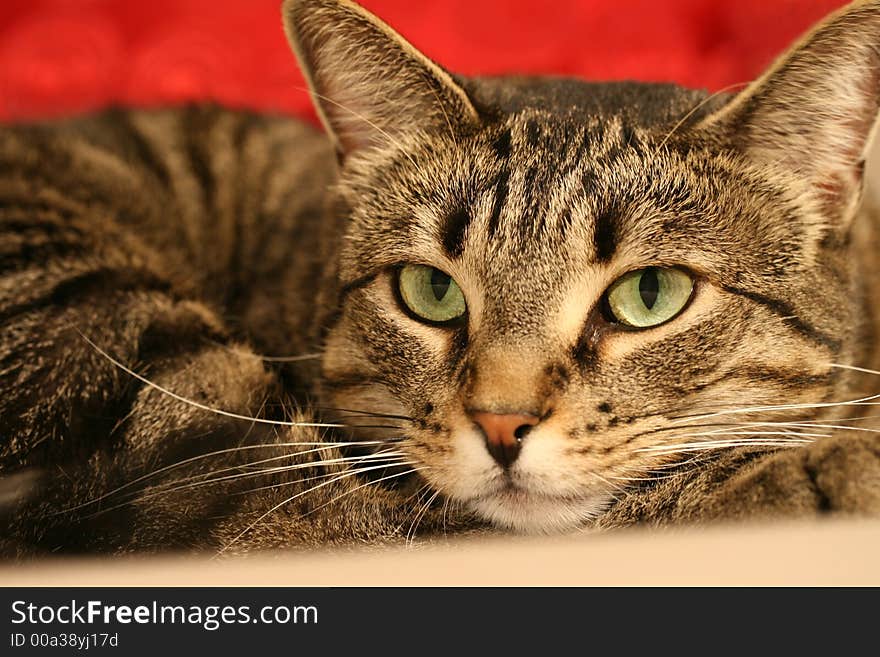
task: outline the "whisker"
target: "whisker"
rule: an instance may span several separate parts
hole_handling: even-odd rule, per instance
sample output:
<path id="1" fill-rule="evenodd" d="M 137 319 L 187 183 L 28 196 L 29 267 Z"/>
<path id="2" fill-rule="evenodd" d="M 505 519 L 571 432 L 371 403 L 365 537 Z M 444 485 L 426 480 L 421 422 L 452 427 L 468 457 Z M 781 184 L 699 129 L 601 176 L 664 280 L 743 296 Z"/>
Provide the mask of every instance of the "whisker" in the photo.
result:
<path id="1" fill-rule="evenodd" d="M 442 531 L 445 538 L 447 535 L 447 515 L 451 502 L 451 498 L 446 497 L 443 508 L 442 513 Z"/>
<path id="2" fill-rule="evenodd" d="M 656 465 L 646 470 L 632 466 L 628 467 L 623 466 L 624 473 L 636 471 L 639 476 L 628 476 L 624 477 L 607 475 L 612 479 L 619 479 L 632 482 L 653 481 L 663 481 L 687 476 L 696 471 L 701 469 L 708 458 L 708 453 L 691 452 L 692 456 L 686 459 Z M 687 469 L 683 468 L 694 463 L 694 467 Z"/>
<path id="3" fill-rule="evenodd" d="M 279 482 L 250 489 L 248 491 L 240 493 L 240 495 L 249 494 L 271 489 L 278 489 L 285 486 L 296 485 L 305 482 L 336 476 L 338 473 L 332 472 L 312 477 L 290 481 Z M 402 457 L 395 457 L 395 459 L 389 459 L 388 463 L 381 466 L 388 468 L 396 468 L 416 464 L 416 461 L 404 461 L 398 460 Z M 354 467 L 350 467 L 347 471 L 356 475 L 361 473 L 362 469 Z M 358 465 L 356 463 L 348 465 Z"/>
<path id="4" fill-rule="evenodd" d="M 411 547 L 415 540 L 415 536 L 418 526 L 432 504 L 440 494 L 439 488 L 426 502 L 411 524 L 406 537 L 406 544 Z"/>
<path id="5" fill-rule="evenodd" d="M 413 417 L 402 415 L 392 414 L 361 410 L 335 407 L 321 406 L 314 406 L 313 408 L 324 411 L 331 411 L 359 415 L 370 416 L 378 418 L 398 419 L 408 421 L 414 421 Z"/>
<path id="6" fill-rule="evenodd" d="M 405 428 L 398 425 L 365 424 L 358 424 L 346 423 L 345 427 L 352 429 L 389 429 L 402 430 Z"/>
<path id="7" fill-rule="evenodd" d="M 699 437 L 705 436 L 728 435 L 753 436 L 780 435 L 819 438 L 830 437 L 830 434 L 818 434 L 802 432 L 772 431 L 736 431 L 733 429 L 740 429 L 740 426 L 733 426 L 729 429 L 719 429 L 705 432 L 689 433 L 681 434 L 674 437 L 676 438 Z"/>
<path id="8" fill-rule="evenodd" d="M 183 479 L 178 481 L 151 487 L 149 494 L 140 499 L 146 499 L 158 495 L 171 493 L 213 483 L 235 480 L 246 477 L 253 477 L 313 467 L 322 467 L 330 465 L 360 463 L 364 461 L 370 461 L 389 460 L 393 458 L 404 458 L 404 454 L 400 452 L 381 452 L 355 457 L 343 457 L 265 468 L 218 477 L 221 473 L 242 469 L 238 466 L 233 466 Z M 303 453 L 275 457 L 255 462 L 247 465 L 250 466 L 285 459 L 295 458 Z M 211 477 L 207 479 L 197 480 L 205 477 Z"/>
<path id="9" fill-rule="evenodd" d="M 322 354 L 318 353 L 313 353 L 311 354 L 307 354 L 296 356 L 266 356 L 260 355 L 257 357 L 266 362 L 297 362 L 322 358 Z"/>
<path id="10" fill-rule="evenodd" d="M 318 352 L 292 356 L 267 356 L 256 353 L 246 348 L 241 348 L 225 344 L 216 340 L 205 338 L 205 342 L 233 353 L 256 357 L 265 362 L 295 362 L 322 358 L 322 353 Z"/>
<path id="11" fill-rule="evenodd" d="M 301 497 L 338 481 L 369 471 L 388 467 L 384 465 L 379 465 L 361 469 L 357 472 L 347 472 L 315 486 L 287 498 L 271 508 L 247 526 L 218 551 L 214 558 L 218 557 L 224 553 L 242 537 L 261 521 L 280 508 Z"/>
<path id="12" fill-rule="evenodd" d="M 354 462 L 358 459 L 353 457 L 333 459 L 294 464 L 223 476 L 201 481 L 190 482 L 182 485 L 156 490 L 149 489 L 145 494 L 114 505 L 105 509 L 101 509 L 84 517 L 93 518 L 123 507 L 135 501 L 148 500 L 160 496 L 197 488 L 197 487 L 221 482 L 227 482 L 244 478 L 263 476 L 329 465 L 343 464 L 349 462 Z M 397 464 L 389 462 L 380 467 L 389 467 Z M 289 483 L 299 483 L 299 480 Z"/>
<path id="13" fill-rule="evenodd" d="M 824 429 L 835 429 L 873 433 L 880 433 L 880 429 L 876 429 L 865 427 L 855 427 L 847 425 L 826 423 L 819 420 L 814 421 L 792 422 L 750 422 L 733 424 L 732 427 L 741 428 L 751 426 L 762 427 L 766 426 L 781 427 L 811 428 Z M 795 432 L 791 435 L 802 435 L 806 436 L 815 435 L 801 432 Z M 814 434 L 818 437 L 828 437 L 828 434 Z M 725 433 L 719 429 L 718 431 L 708 433 Z M 837 422 L 846 420 L 834 420 Z"/>
<path id="14" fill-rule="evenodd" d="M 833 422 L 854 422 L 863 420 L 876 419 L 880 419 L 880 415 L 873 414 L 875 415 L 870 415 L 856 416 L 844 418 L 835 418 Z M 821 423 L 825 420 L 809 420 L 804 419 L 798 421 L 805 424 L 810 424 Z"/>
<path id="15" fill-rule="evenodd" d="M 362 121 L 371 127 L 388 140 L 392 144 L 397 147 L 402 154 L 406 157 L 417 171 L 424 172 L 400 141 L 394 138 L 386 131 L 369 119 L 361 114 L 329 97 L 318 93 L 312 89 L 305 89 L 300 87 L 301 90 L 307 91 L 316 98 L 323 100 L 347 112 L 356 118 Z"/>
<path id="16" fill-rule="evenodd" d="M 641 438 L 648 436 L 654 436 L 674 431 L 678 431 L 704 428 L 708 429 L 715 428 L 718 430 L 731 430 L 743 426 L 741 423 L 725 422 L 717 422 L 715 423 L 690 424 L 660 427 L 641 432 L 632 436 L 630 440 Z M 698 434 L 682 434 L 685 435 L 700 435 Z M 755 432 L 747 432 L 751 435 Z"/>
<path id="17" fill-rule="evenodd" d="M 303 484 L 308 482 L 326 479 L 333 476 L 335 476 L 339 473 L 334 472 L 331 472 L 298 479 L 294 482 L 279 482 L 274 484 L 266 485 L 235 492 L 230 495 L 233 496 L 243 496 L 248 495 L 265 490 L 274 489 L 284 485 L 290 485 L 294 483 Z"/>
<path id="18" fill-rule="evenodd" d="M 734 89 L 743 87 L 749 84 L 748 82 L 742 82 L 729 85 L 715 92 L 698 103 L 678 121 L 660 143 L 659 148 L 663 147 L 673 135 L 693 114 L 720 95 Z"/>
<path id="19" fill-rule="evenodd" d="M 880 371 L 850 365 L 834 363 L 828 363 L 829 366 L 833 368 L 849 370 L 854 371 L 876 375 L 880 376 Z"/>
<path id="20" fill-rule="evenodd" d="M 691 442 L 642 448 L 634 451 L 645 453 L 651 453 L 656 455 L 682 453 L 695 452 L 736 447 L 786 447 L 794 445 L 808 444 L 812 441 L 804 440 L 788 439 L 790 440 L 748 440 L 726 441 L 713 441 Z"/>
<path id="21" fill-rule="evenodd" d="M 613 480 L 625 482 L 630 482 L 653 481 L 664 478 L 671 478 L 675 476 L 674 474 L 672 475 L 666 475 L 663 477 L 653 476 L 641 477 L 623 476 L 605 475 L 608 479 Z"/>
<path id="22" fill-rule="evenodd" d="M 288 442 L 238 446 L 215 451 L 199 455 L 168 465 L 136 478 L 94 499 L 54 513 L 55 515 L 74 511 L 103 500 L 110 496 L 145 480 L 166 472 L 206 458 L 247 450 L 289 447 L 312 446 L 321 446 L 315 450 L 309 450 L 299 453 L 309 453 L 323 449 L 353 445 L 385 445 L 389 441 L 365 441 L 353 442 Z"/>
<path id="23" fill-rule="evenodd" d="M 369 481 L 359 485 L 352 489 L 336 496 L 327 502 L 301 515 L 296 519 L 303 519 L 316 512 L 338 501 L 343 498 L 356 492 L 368 486 L 377 484 L 396 477 L 407 476 L 421 470 L 429 469 L 425 465 L 424 467 L 412 468 L 403 472 L 393 474 L 374 480 Z"/>
<path id="24" fill-rule="evenodd" d="M 430 483 L 425 483 L 420 487 L 413 493 L 408 496 L 401 504 L 402 507 L 410 503 L 413 499 L 417 497 L 421 499 L 422 495 L 425 490 L 430 488 Z M 402 524 L 397 527 L 395 531 L 399 531 L 402 526 Z"/>
<path id="25" fill-rule="evenodd" d="M 753 413 L 761 411 L 768 412 L 782 412 L 790 410 L 808 410 L 813 407 L 828 406 L 828 407 L 843 406 L 880 406 L 880 402 L 868 402 L 857 400 L 840 402 L 831 402 L 809 405 L 811 404 L 798 405 L 771 407 L 763 407 L 759 406 L 749 407 L 741 407 L 732 408 L 728 406 L 726 410 L 734 412 L 749 413 Z M 709 414 L 701 412 L 688 415 L 672 416 L 667 419 L 674 420 L 684 420 L 686 424 L 687 418 L 699 419 L 716 415 L 722 415 L 725 413 Z M 716 406 L 724 407 L 725 405 L 720 404 Z M 682 424 L 681 421 L 676 424 Z"/>
<path id="26" fill-rule="evenodd" d="M 603 476 L 595 472 L 589 472 L 593 477 L 597 478 L 605 484 L 618 492 L 625 494 L 629 491 L 625 488 L 619 484 L 616 484 L 610 481 Z M 609 492 L 609 493 L 616 503 L 620 503 L 620 498 L 617 497 L 614 492 Z"/>
<path id="27" fill-rule="evenodd" d="M 395 534 L 399 533 L 408 518 L 419 508 L 425 496 L 431 493 L 431 487 L 430 483 L 426 482 L 413 493 L 405 499 L 401 506 L 405 506 L 414 500 L 415 507 L 408 512 L 405 519 L 394 530 Z"/>
<path id="28" fill-rule="evenodd" d="M 86 342 L 97 352 L 118 368 L 150 387 L 176 400 L 202 410 L 226 417 L 252 422 L 277 426 L 312 428 L 345 428 L 344 424 L 301 422 L 294 422 L 266 419 L 243 415 L 213 408 L 177 394 L 153 382 L 129 368 L 105 352 L 81 332 L 77 331 Z"/>
<path id="29" fill-rule="evenodd" d="M 693 416 L 697 419 L 707 419 L 727 415 L 766 412 L 799 410 L 836 407 L 843 406 L 851 406 L 880 405 L 880 402 L 872 402 L 876 399 L 880 399 L 880 394 L 876 394 L 852 400 L 840 402 L 824 402 L 781 405 L 755 406 L 730 409 L 713 413 L 705 414 L 700 414 Z M 674 420 L 671 424 L 680 424 L 688 420 Z"/>

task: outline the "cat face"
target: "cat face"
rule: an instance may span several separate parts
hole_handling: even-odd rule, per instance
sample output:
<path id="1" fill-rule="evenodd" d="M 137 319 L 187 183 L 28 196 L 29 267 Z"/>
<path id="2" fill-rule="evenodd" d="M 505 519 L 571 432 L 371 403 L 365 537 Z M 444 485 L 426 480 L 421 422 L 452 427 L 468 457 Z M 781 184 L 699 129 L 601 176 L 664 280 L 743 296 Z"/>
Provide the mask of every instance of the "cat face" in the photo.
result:
<path id="1" fill-rule="evenodd" d="M 737 441 L 743 422 L 765 417 L 755 410 L 779 404 L 816 404 L 828 399 L 841 384 L 840 370 L 853 324 L 845 237 L 860 191 L 860 170 L 842 148 L 861 154 L 876 113 L 876 90 L 844 110 L 865 121 L 840 120 L 852 138 L 843 148 L 839 135 L 798 141 L 811 123 L 780 100 L 800 91 L 807 106 L 812 92 L 783 67 L 714 112 L 697 112 L 683 125 L 668 122 L 669 106 L 633 113 L 585 109 L 552 102 L 538 80 L 509 105 L 481 101 L 478 81 L 467 92 L 373 17 L 349 2 L 288 2 L 287 27 L 341 155 L 339 193 L 350 215 L 339 262 L 340 309 L 326 336 L 322 389 L 327 405 L 401 416 L 399 445 L 433 488 L 497 524 L 531 532 L 571 528 L 600 513 L 622 492 L 677 465 Z M 760 432 L 767 444 L 789 440 L 765 424 Z M 386 437 L 390 429 L 363 429 L 358 437 Z M 807 44 L 788 58 L 815 56 Z M 810 151 L 809 166 L 796 159 Z M 777 130 L 784 123 L 794 140 Z"/>

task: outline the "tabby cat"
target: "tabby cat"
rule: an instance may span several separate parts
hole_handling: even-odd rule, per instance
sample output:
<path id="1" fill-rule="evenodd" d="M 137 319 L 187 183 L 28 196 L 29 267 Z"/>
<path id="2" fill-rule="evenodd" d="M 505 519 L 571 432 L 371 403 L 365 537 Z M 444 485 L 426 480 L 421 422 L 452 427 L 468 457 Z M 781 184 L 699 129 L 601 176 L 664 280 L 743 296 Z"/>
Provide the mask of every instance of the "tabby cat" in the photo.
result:
<path id="1" fill-rule="evenodd" d="M 424 57 L 383 23 L 349 0 L 286 0 L 282 8 L 286 33 L 304 71 L 327 136 L 296 120 L 208 106 L 149 111 L 113 109 L 91 117 L 0 127 L 0 551 L 6 555 L 177 550 L 231 554 L 261 549 L 390 542 L 499 530 L 536 533 L 754 518 L 880 513 L 880 446 L 873 408 L 880 403 L 880 268 L 876 220 L 863 196 L 863 170 L 880 100 L 880 0 L 856 2 L 831 16 L 740 93 L 712 95 L 665 84 L 593 83 L 546 77 L 465 78 L 452 75 Z"/>

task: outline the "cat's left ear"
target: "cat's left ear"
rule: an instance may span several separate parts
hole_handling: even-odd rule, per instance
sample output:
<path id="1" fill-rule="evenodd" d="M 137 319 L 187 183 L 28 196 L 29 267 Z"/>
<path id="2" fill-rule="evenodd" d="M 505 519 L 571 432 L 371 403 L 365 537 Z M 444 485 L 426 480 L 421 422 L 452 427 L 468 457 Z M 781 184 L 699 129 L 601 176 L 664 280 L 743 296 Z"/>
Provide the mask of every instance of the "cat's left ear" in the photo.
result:
<path id="1" fill-rule="evenodd" d="M 845 228 L 856 212 L 861 197 L 865 157 L 875 130 L 880 102 L 880 1 L 871 0 L 854 3 L 833 14 L 787 52 L 761 77 L 715 114 L 704 119 L 699 125 L 755 160 L 779 165 L 807 182 L 819 202 L 829 224 Z"/>
<path id="2" fill-rule="evenodd" d="M 384 23 L 356 4 L 347 0 L 284 0 L 283 9 L 285 31 L 307 79 L 315 106 L 342 159 L 355 152 L 375 146 L 399 143 L 408 136 L 434 132 L 457 132 L 477 125 L 478 115 L 466 94 L 450 75 L 422 54 Z"/>

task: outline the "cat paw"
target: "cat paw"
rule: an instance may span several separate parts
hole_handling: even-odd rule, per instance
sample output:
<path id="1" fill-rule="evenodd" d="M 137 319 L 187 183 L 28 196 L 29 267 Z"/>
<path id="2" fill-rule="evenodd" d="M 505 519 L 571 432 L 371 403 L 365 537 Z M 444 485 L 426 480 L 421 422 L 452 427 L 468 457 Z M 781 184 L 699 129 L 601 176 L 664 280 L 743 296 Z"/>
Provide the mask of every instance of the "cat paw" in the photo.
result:
<path id="1" fill-rule="evenodd" d="M 706 493 L 705 501 L 699 505 L 699 515 L 708 519 L 753 519 L 775 517 L 804 518 L 830 513 L 880 517 L 880 438 L 873 434 L 859 435 L 840 435 L 822 439 L 810 445 L 774 453 L 743 468 Z"/>

